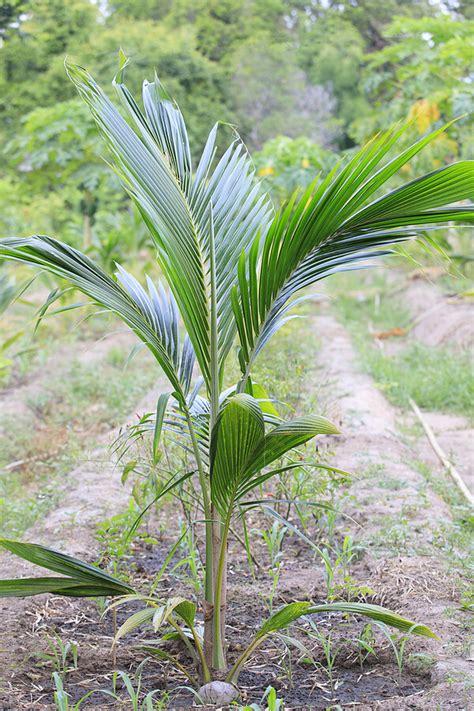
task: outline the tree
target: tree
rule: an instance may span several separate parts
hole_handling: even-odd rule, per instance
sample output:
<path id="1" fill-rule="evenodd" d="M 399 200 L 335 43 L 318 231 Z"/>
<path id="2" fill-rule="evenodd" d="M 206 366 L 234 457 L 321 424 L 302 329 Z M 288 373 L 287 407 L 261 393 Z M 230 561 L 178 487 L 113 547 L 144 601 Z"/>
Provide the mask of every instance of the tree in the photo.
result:
<path id="1" fill-rule="evenodd" d="M 455 20 L 448 16 L 418 19 L 398 18 L 384 31 L 389 44 L 381 51 L 369 55 L 364 81 L 373 110 L 366 116 L 353 122 L 352 130 L 356 140 L 363 140 L 374 131 L 384 127 L 391 119 L 413 119 L 413 129 L 410 136 L 421 135 L 432 126 L 440 124 L 468 112 L 472 103 L 473 91 L 470 76 L 472 69 L 472 52 L 469 45 L 474 29 L 474 21 Z M 422 167 L 435 167 L 469 153 L 472 122 L 468 117 L 462 117 L 453 127 L 448 136 L 441 136 L 425 157 L 431 163 Z"/>
<path id="2" fill-rule="evenodd" d="M 298 51 L 300 61 L 312 83 L 324 87 L 334 95 L 336 101 L 335 112 L 343 128 L 343 136 L 339 144 L 343 149 L 354 143 L 345 135 L 348 126 L 358 117 L 364 117 L 370 108 L 363 92 L 361 78 L 363 65 L 365 60 L 366 42 L 355 26 L 345 17 L 345 13 L 328 11 L 316 21 L 310 24 L 306 30 L 301 33 L 301 45 Z"/>
<path id="3" fill-rule="evenodd" d="M 279 136 L 266 142 L 260 151 L 254 154 L 254 159 L 258 177 L 263 180 L 265 186 L 276 200 L 277 204 L 281 204 L 290 198 L 294 191 L 298 189 L 306 189 L 314 180 L 315 175 L 320 174 L 324 177 L 334 168 L 339 161 L 339 156 L 335 153 L 323 148 L 318 144 L 305 137 L 300 137 L 293 139 L 286 136 Z"/>
<path id="4" fill-rule="evenodd" d="M 65 53 L 86 44 L 95 25 L 98 14 L 97 6 L 85 0 L 26 0 L 20 7 L 21 12 L 18 16 L 18 29 L 14 34 L 10 33 L 0 50 L 0 115 L 3 135 L 12 133 L 20 119 L 35 106 L 48 106 L 75 96 L 64 76 L 63 63 Z"/>
<path id="5" fill-rule="evenodd" d="M 274 43 L 269 35 L 263 33 L 240 45 L 233 58 L 232 87 L 234 114 L 239 129 L 244 139 L 254 148 L 261 148 L 265 141 L 279 134 L 285 134 L 292 138 L 303 135 L 325 147 L 331 146 L 337 133 L 337 126 L 333 120 L 333 114 L 335 103 L 330 89 L 311 84 L 292 56 L 291 47 Z"/>
<path id="6" fill-rule="evenodd" d="M 65 213 L 68 204 L 80 212 L 83 220 L 83 245 L 87 248 L 92 244 L 92 228 L 98 207 L 100 194 L 112 196 L 116 190 L 110 173 L 100 155 L 100 138 L 90 113 L 81 101 L 74 99 L 51 107 L 36 109 L 26 116 L 21 133 L 7 145 L 7 152 L 11 157 L 11 163 L 18 166 L 23 178 L 23 186 L 28 192 L 29 200 L 33 194 L 47 197 L 49 193 L 55 192 L 63 196 Z"/>
<path id="7" fill-rule="evenodd" d="M 276 215 L 268 198 L 255 184 L 250 159 L 239 141 L 232 143 L 219 161 L 214 163 L 217 125 L 212 129 L 195 171 L 183 116 L 159 82 L 144 83 L 143 112 L 123 83 L 124 58 L 115 86 L 128 122 L 84 69 L 69 63 L 67 72 L 93 114 L 124 184 L 148 226 L 170 294 L 147 279 L 147 289 L 120 266 L 115 280 L 85 255 L 50 237 L 11 238 L 0 241 L 0 257 L 36 266 L 66 280 L 96 304 L 121 318 L 150 350 L 169 381 L 169 390 L 159 397 L 152 427 L 154 453 L 159 451 L 162 432 L 170 432 L 192 456 L 187 471 L 170 476 L 157 499 L 181 485 L 192 487 L 200 502 L 205 530 L 204 645 L 196 631 L 196 604 L 183 598 L 149 599 L 149 605 L 128 620 L 118 636 L 146 621 L 154 621 L 155 630 L 169 622 L 195 658 L 201 682 L 208 682 L 226 673 L 225 635 L 227 542 L 232 519 L 257 503 L 251 494 L 278 472 L 294 469 L 295 463 L 283 457 L 318 434 L 338 432 L 329 421 L 314 414 L 285 422 L 269 404 L 266 392 L 252 381 L 253 363 L 273 335 L 291 316 L 289 312 L 303 297 L 295 298 L 300 291 L 333 273 L 358 267 L 374 257 L 387 254 L 387 246 L 421 234 L 430 226 L 472 220 L 472 207 L 452 205 L 470 197 L 473 167 L 466 160 L 419 178 L 378 198 L 389 178 L 443 131 L 433 132 L 388 162 L 383 162 L 403 134 L 403 127 L 388 131 L 365 146 L 343 167 L 308 188 L 298 200 L 296 194 Z M 96 570 L 97 588 L 90 567 L 36 545 L 0 540 L 2 546 L 67 577 L 0 582 L 0 594 L 21 596 L 49 591 L 73 595 L 121 594 L 125 587 Z M 336 610 L 362 614 L 417 633 L 433 636 L 431 631 L 377 606 L 342 602 L 316 606 L 305 602 L 286 605 L 261 625 L 252 643 L 226 675 L 227 684 L 235 683 L 246 657 L 269 635 L 306 614 Z M 226 363 L 237 341 L 240 381 L 224 389 Z M 192 385 L 195 363 L 202 376 Z M 201 691 L 214 697 L 215 685 Z M 180 316 L 187 333 L 180 339 Z M 181 627 L 190 629 L 191 642 Z M 234 693 L 227 685 L 225 699 Z"/>

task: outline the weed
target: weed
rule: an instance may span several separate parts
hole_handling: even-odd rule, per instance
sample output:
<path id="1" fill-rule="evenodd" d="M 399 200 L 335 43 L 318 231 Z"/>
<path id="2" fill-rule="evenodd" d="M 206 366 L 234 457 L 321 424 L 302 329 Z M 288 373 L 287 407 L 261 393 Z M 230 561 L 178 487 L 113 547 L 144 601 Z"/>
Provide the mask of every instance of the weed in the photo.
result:
<path id="1" fill-rule="evenodd" d="M 239 707 L 239 711 L 279 711 L 284 709 L 284 702 L 282 699 L 278 699 L 276 690 L 273 686 L 268 686 L 263 695 L 259 704 L 255 703 L 248 705 Z"/>
<path id="2" fill-rule="evenodd" d="M 377 625 L 381 630 L 388 641 L 394 653 L 398 670 L 398 682 L 401 686 L 404 663 L 405 646 L 409 638 L 409 635 L 412 630 L 410 629 L 407 634 L 397 634 L 388 629 L 384 624 L 376 622 Z"/>
<path id="3" fill-rule="evenodd" d="M 392 477 L 388 477 L 390 478 L 381 479 L 378 483 L 379 488 L 396 491 L 403 489 L 407 486 L 407 482 L 401 479 L 399 479 Z"/>
<path id="4" fill-rule="evenodd" d="M 309 628 L 304 628 L 304 630 L 309 637 L 319 642 L 322 648 L 325 661 L 325 665 L 317 664 L 326 674 L 330 685 L 331 691 L 334 692 L 335 686 L 334 669 L 339 648 L 339 646 L 333 647 L 332 632 L 330 630 L 327 634 L 320 630 L 316 622 L 309 617 Z"/>
<path id="5" fill-rule="evenodd" d="M 53 638 L 47 637 L 46 641 L 49 649 L 49 652 L 38 652 L 34 655 L 45 663 L 52 665 L 56 673 L 62 677 L 69 672 L 77 670 L 78 666 L 78 650 L 76 641 L 69 641 L 63 642 L 58 634 L 53 633 Z"/>
<path id="6" fill-rule="evenodd" d="M 374 635 L 372 623 L 367 623 L 363 628 L 361 633 L 354 641 L 356 648 L 358 659 L 361 669 L 363 668 L 363 665 L 369 656 L 376 656 L 375 645 L 376 640 Z"/>
<path id="7" fill-rule="evenodd" d="M 413 653 L 408 656 L 406 661 L 406 665 L 413 673 L 424 676 L 429 674 L 430 671 L 436 662 L 436 658 L 430 654 L 422 652 Z"/>
<path id="8" fill-rule="evenodd" d="M 190 583 L 197 594 L 201 593 L 202 585 L 202 565 L 195 541 L 193 527 L 189 527 L 184 523 L 181 528 L 181 536 L 179 540 L 179 546 L 183 554 L 183 556 L 179 562 L 175 564 L 171 570 L 171 574 L 183 567 L 185 572 L 185 577 Z"/>

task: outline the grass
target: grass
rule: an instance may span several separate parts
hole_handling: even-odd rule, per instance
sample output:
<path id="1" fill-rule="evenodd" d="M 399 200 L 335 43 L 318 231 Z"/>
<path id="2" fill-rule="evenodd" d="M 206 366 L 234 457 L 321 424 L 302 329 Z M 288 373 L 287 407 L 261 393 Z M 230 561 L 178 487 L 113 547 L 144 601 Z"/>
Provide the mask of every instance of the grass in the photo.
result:
<path id="1" fill-rule="evenodd" d="M 252 377 L 253 381 L 264 385 L 269 395 L 288 405 L 283 412 L 285 417 L 290 417 L 293 410 L 300 412 L 314 411 L 324 415 L 321 394 L 322 385 L 319 370 L 315 356 L 318 350 L 320 339 L 311 326 L 310 319 L 298 318 L 287 323 L 270 341 L 261 355 L 257 358 Z M 230 360 L 226 375 L 227 385 L 235 384 L 241 376 L 236 358 L 233 364 Z M 296 311 L 299 317 L 310 316 L 315 306 L 304 305 Z M 307 387 L 309 381 L 312 387 Z"/>
<path id="2" fill-rule="evenodd" d="M 434 348 L 418 343 L 411 343 L 402 352 L 392 355 L 387 355 L 370 347 L 361 346 L 361 355 L 377 385 L 381 388 L 393 404 L 407 408 L 411 397 L 422 409 L 442 411 L 463 415 L 474 419 L 473 405 L 474 399 L 474 380 L 470 356 L 467 352 L 456 352 L 448 348 Z"/>
<path id="3" fill-rule="evenodd" d="M 455 487 L 447 474 L 441 475 L 434 474 L 430 467 L 423 461 L 415 460 L 412 465 L 420 472 L 434 492 L 439 496 L 449 505 L 452 516 L 452 521 L 440 521 L 433 533 L 433 542 L 437 550 L 449 563 L 450 567 L 466 572 L 474 568 L 474 550 L 472 545 L 474 530 L 474 515 L 456 486 Z"/>
<path id="4" fill-rule="evenodd" d="M 395 328 L 405 328 L 409 325 L 410 317 L 403 304 L 401 292 L 394 292 L 394 287 L 382 276 L 373 274 L 355 279 L 353 275 L 342 275 L 335 279 L 331 287 L 337 314 L 348 330 L 358 351 L 361 365 L 371 375 L 378 386 L 392 403 L 403 408 L 408 408 L 411 397 L 421 409 L 442 411 L 462 415 L 474 420 L 474 372 L 470 353 L 463 350 L 454 350 L 448 346 L 435 348 L 410 340 L 406 337 L 396 339 L 396 349 L 378 349 L 371 332 L 389 331 Z"/>
<path id="5" fill-rule="evenodd" d="M 123 370 L 128 350 L 113 347 L 113 355 L 91 365 L 84 365 L 75 360 L 68 362 L 54 372 L 48 371 L 48 361 L 34 383 L 34 394 L 27 397 L 26 411 L 17 416 L 12 415 L 1 422 L 0 442 L 0 535 L 18 536 L 48 512 L 56 503 L 66 476 L 95 444 L 100 433 L 120 424 L 141 397 L 153 386 L 156 376 L 156 368 L 151 358 L 142 353 Z M 16 461 L 21 463 L 11 467 Z"/>

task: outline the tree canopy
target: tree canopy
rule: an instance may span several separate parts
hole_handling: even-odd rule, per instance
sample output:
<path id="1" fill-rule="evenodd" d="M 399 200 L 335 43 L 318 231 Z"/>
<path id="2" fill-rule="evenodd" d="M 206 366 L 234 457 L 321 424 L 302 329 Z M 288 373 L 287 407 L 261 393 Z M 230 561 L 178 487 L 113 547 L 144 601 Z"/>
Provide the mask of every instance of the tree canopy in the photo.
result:
<path id="1" fill-rule="evenodd" d="M 186 116 L 191 142 L 202 148 L 214 115 L 236 128 L 250 149 L 263 150 L 256 160 L 269 179 L 281 166 L 287 186 L 294 184 L 281 152 L 271 160 L 266 142 L 279 140 L 286 156 L 298 154 L 296 170 L 305 170 L 304 165 L 333 166 L 328 157 L 349 150 L 399 119 L 413 118 L 413 135 L 466 112 L 472 97 L 470 40 L 474 24 L 469 3 L 420 0 L 319 0 L 141 0 L 118 0 L 99 3 L 88 0 L 9 0 L 0 9 L 0 120 L 4 159 L 0 177 L 1 231 L 27 234 L 31 228 L 32 205 L 36 224 L 46 231 L 60 227 L 80 239 L 98 218 L 109 195 L 93 124 L 78 104 L 63 67 L 65 55 L 89 68 L 107 88 L 118 69 L 118 48 L 132 59 L 126 71 L 129 87 L 138 93 L 143 75 L 153 81 L 155 70 Z M 434 167 L 467 152 L 469 123 L 465 117 L 423 159 Z M 14 194 L 18 209 L 8 207 Z M 282 182 L 275 192 L 281 196 Z"/>

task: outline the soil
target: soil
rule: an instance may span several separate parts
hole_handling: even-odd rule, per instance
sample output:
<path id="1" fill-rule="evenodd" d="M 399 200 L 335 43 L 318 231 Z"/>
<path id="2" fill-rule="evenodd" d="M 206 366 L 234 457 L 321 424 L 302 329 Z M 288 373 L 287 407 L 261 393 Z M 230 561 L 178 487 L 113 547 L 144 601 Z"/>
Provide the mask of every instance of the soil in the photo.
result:
<path id="1" fill-rule="evenodd" d="M 427 282 L 423 276 L 415 273 L 408 282 L 407 289 L 404 295 L 404 299 L 409 308 L 413 318 L 411 333 L 412 337 L 430 346 L 448 345 L 460 348 L 472 347 L 474 343 L 474 320 L 472 304 L 472 298 L 466 298 L 453 294 L 446 294 L 434 284 Z"/>
<path id="2" fill-rule="evenodd" d="M 276 688 L 287 709 L 325 709 L 331 706 L 368 711 L 410 709 L 469 710 L 474 681 L 471 656 L 465 648 L 467 612 L 461 608 L 458 571 L 450 572 L 438 547 L 438 530 L 452 521 L 449 506 L 435 493 L 412 462 L 421 459 L 438 467 L 422 439 L 408 441 L 399 428 L 404 415 L 389 404 L 368 376 L 358 371 L 356 357 L 347 333 L 324 304 L 313 321 L 316 332 L 325 334 L 315 368 L 322 387 L 322 407 L 341 428 L 343 436 L 321 438 L 321 446 L 334 454 L 334 465 L 353 472 L 356 478 L 346 491 L 345 517 L 339 519 L 335 534 L 340 542 L 348 533 L 366 547 L 349 570 L 359 598 L 389 606 L 408 617 L 429 624 L 442 641 L 411 637 L 407 644 L 401 679 L 387 640 L 377 633 L 377 658 L 368 658 L 361 669 L 353 642 L 366 624 L 360 620 L 344 621 L 339 614 L 318 617 L 318 630 L 331 635 L 337 654 L 332 688 L 323 666 L 302 663 L 300 650 L 282 653 L 282 641 L 270 640 L 257 651 L 241 678 L 242 702 L 258 702 L 269 684 Z M 96 602 L 41 596 L 24 600 L 3 600 L 0 604 L 0 643 L 3 689 L 0 693 L 0 708 L 4 711 L 52 709 L 51 664 L 39 665 L 35 653 L 46 648 L 46 634 L 58 633 L 63 640 L 77 640 L 79 652 L 79 669 L 66 674 L 67 689 L 75 701 L 92 688 L 111 688 L 112 670 L 110 648 L 113 632 L 110 615 L 101 621 Z M 67 499 L 28 534 L 28 538 L 94 561 L 99 547 L 94 535 L 94 524 L 125 507 L 129 493 L 120 485 L 120 472 L 106 464 L 108 452 L 105 445 L 70 476 L 71 489 Z M 267 613 L 265 601 L 272 581 L 262 569 L 252 579 L 241 546 L 233 540 L 229 557 L 229 659 L 236 657 Z M 297 599 L 325 600 L 325 587 L 322 566 L 298 537 L 287 535 L 284 542 L 281 575 L 273 607 Z M 164 527 L 152 522 L 149 529 L 159 539 L 156 545 L 135 542 L 129 562 L 133 581 L 138 587 L 158 571 L 175 538 L 177 515 L 170 511 Z M 166 664 L 150 662 L 143 666 L 143 689 L 170 689 L 186 682 Z M 132 673 L 143 658 L 131 643 L 144 637 L 136 631 L 118 649 L 117 668 Z M 6 554 L 0 556 L 0 576 L 9 577 L 27 574 L 27 565 Z M 159 592 L 193 595 L 187 582 L 165 574 Z M 130 708 L 96 693 L 81 708 Z M 290 633 L 309 646 L 316 662 L 324 666 L 321 644 L 294 630 Z M 192 707 L 192 695 L 183 689 L 173 694 L 168 709 Z M 264 542 L 254 532 L 250 543 L 259 560 L 265 560 Z M 453 445 L 459 468 L 469 465 L 469 451 Z M 250 531 L 261 522 L 256 512 L 248 522 Z M 386 486 L 389 479 L 402 483 L 396 491 Z M 444 430 L 443 422 L 431 418 L 436 431 Z M 119 613 L 119 624 L 134 609 Z M 450 431 L 454 439 L 457 423 L 450 421 Z M 318 532 L 315 525 L 309 534 L 317 540 Z"/>
<path id="3" fill-rule="evenodd" d="M 394 336 L 407 335 L 413 339 L 432 347 L 447 346 L 459 350 L 472 348 L 474 344 L 474 317 L 472 296 L 451 293 L 436 281 L 446 273 L 443 269 L 428 269 L 416 270 L 409 273 L 399 269 L 393 268 L 385 273 L 388 281 L 393 287 L 393 296 L 403 295 L 403 305 L 407 308 L 410 318 L 409 324 L 400 324 L 400 328 L 381 335 L 388 338 L 387 344 L 392 350 L 397 351 L 397 340 Z"/>

